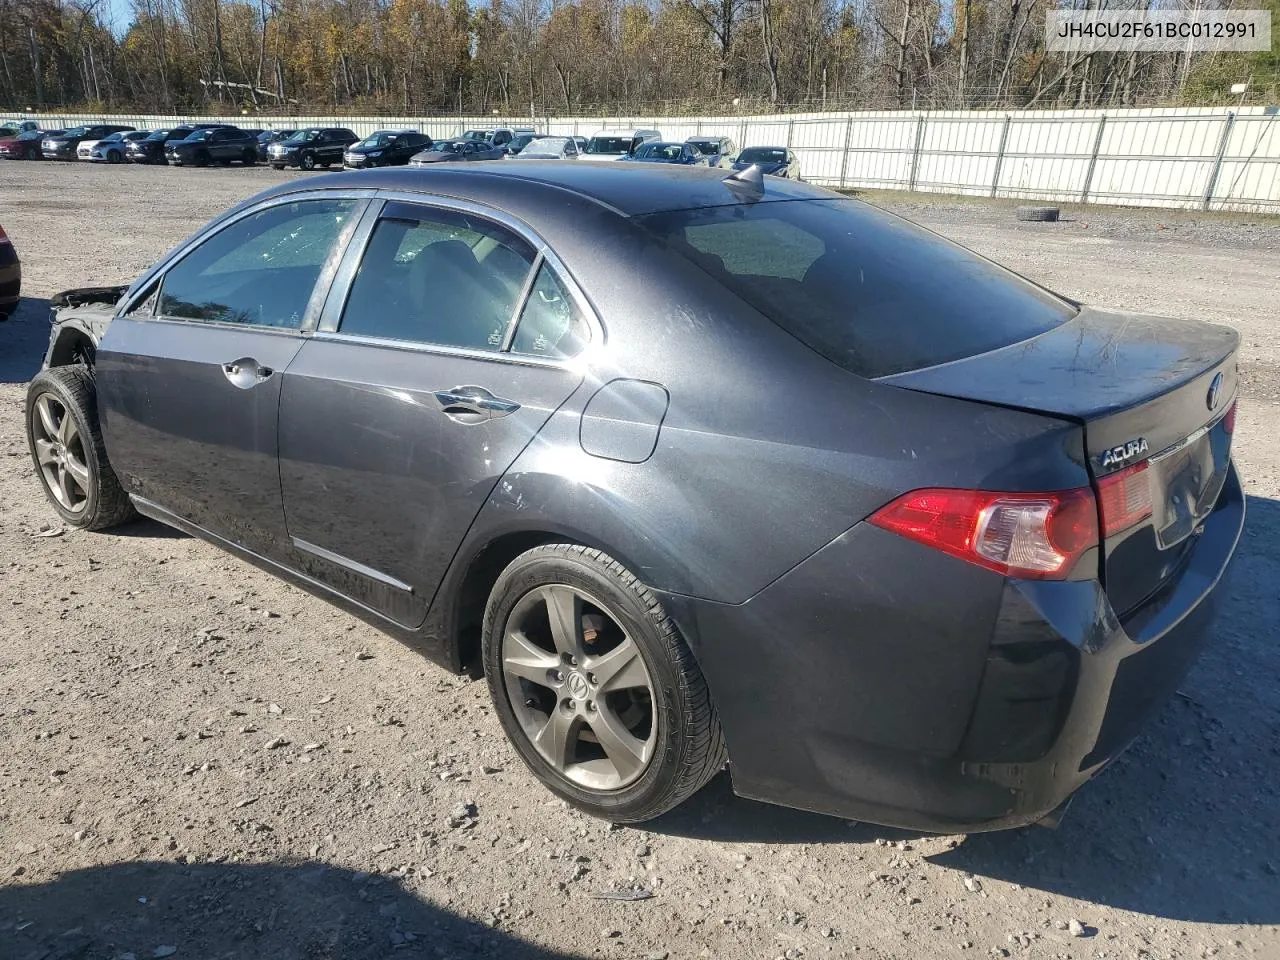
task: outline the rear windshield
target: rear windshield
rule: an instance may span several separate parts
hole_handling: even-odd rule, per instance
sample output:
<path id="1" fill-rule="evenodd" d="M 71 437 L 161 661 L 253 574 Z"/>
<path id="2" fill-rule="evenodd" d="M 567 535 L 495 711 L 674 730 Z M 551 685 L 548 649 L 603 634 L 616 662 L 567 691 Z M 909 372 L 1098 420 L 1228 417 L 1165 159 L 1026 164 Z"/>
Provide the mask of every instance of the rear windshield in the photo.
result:
<path id="1" fill-rule="evenodd" d="M 739 155 L 738 159 L 742 162 L 775 162 L 780 163 L 786 161 L 786 150 L 781 148 L 773 148 L 758 147 L 744 149 Z"/>
<path id="2" fill-rule="evenodd" d="M 678 160 L 682 155 L 682 145 L 673 143 L 651 143 L 644 145 L 638 149 L 635 155 L 642 159 L 655 159 Z"/>
<path id="3" fill-rule="evenodd" d="M 598 136 L 590 138 L 584 151 L 589 154 L 626 154 L 630 149 L 632 141 L 629 137 Z"/>
<path id="4" fill-rule="evenodd" d="M 637 220 L 764 315 L 823 356 L 853 372 L 871 379 L 964 358 L 1028 339 L 1067 321 L 1075 312 L 1070 304 L 1003 268 L 923 228 L 851 198 L 741 204 L 650 215 Z"/>

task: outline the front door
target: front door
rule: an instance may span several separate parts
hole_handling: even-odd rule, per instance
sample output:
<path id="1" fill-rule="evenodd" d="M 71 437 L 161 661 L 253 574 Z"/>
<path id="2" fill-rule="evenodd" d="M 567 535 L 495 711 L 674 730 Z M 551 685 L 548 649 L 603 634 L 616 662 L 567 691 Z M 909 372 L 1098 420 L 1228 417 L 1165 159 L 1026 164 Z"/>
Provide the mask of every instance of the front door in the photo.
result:
<path id="1" fill-rule="evenodd" d="M 361 252 L 354 243 L 338 276 L 345 276 L 362 255 L 349 288 L 336 282 L 316 337 L 309 339 L 285 373 L 280 411 L 281 478 L 288 529 L 305 572 L 407 627 L 420 625 L 457 547 L 503 473 L 583 378 L 564 361 L 584 348 L 590 336 L 580 301 L 526 240 L 492 220 L 475 214 L 405 202 L 388 202 Z"/>
<path id="2" fill-rule="evenodd" d="M 345 199 L 316 199 L 276 203 L 232 222 L 204 239 L 162 274 L 155 289 L 139 307 L 112 321 L 97 353 L 99 404 L 105 441 L 113 466 L 128 492 L 257 554 L 282 562 L 292 561 L 292 550 L 285 533 L 277 457 L 277 420 L 282 374 L 302 346 L 304 319 L 318 314 L 321 296 L 313 295 L 322 274 L 330 276 L 364 201 Z"/>

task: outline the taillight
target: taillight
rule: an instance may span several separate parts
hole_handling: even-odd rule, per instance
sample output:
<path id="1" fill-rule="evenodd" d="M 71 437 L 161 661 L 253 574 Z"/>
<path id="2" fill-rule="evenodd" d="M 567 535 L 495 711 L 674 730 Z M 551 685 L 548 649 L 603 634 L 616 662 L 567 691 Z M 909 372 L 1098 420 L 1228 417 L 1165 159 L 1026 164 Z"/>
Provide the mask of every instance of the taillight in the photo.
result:
<path id="1" fill-rule="evenodd" d="M 3 226 L 0 226 L 0 245 L 3 245 L 11 243 L 5 232 Z"/>
<path id="2" fill-rule="evenodd" d="M 1097 483 L 1103 540 L 1128 529 L 1151 516 L 1152 502 L 1148 462 L 1144 461 L 1102 478 Z"/>
<path id="3" fill-rule="evenodd" d="M 1008 576 L 1043 579 L 1064 578 L 1085 551 L 1098 544 L 1097 506 L 1089 488 L 1049 493 L 1011 493 L 950 489 L 926 489 L 909 492 L 871 515 L 869 523 Z"/>
<path id="4" fill-rule="evenodd" d="M 1233 401 L 1232 405 L 1228 409 L 1222 420 L 1223 429 L 1229 435 L 1233 434 L 1235 425 L 1237 408 L 1237 402 Z M 0 236 L 4 232 L 0 229 Z"/>

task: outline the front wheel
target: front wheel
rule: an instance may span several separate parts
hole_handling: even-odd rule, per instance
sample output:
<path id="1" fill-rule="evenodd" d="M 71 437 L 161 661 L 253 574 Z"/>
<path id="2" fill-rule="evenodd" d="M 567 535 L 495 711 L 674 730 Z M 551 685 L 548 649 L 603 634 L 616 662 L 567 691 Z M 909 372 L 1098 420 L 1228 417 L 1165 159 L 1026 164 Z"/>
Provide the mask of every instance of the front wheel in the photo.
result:
<path id="1" fill-rule="evenodd" d="M 81 529 L 100 530 L 120 524 L 136 516 L 133 507 L 108 461 L 99 428 L 94 381 L 87 367 L 78 364 L 46 369 L 36 376 L 28 387 L 26 401 L 26 424 L 28 445 L 38 477 L 46 495 L 57 512 L 67 524 Z"/>
<path id="2" fill-rule="evenodd" d="M 195 166 L 200 167 L 206 167 L 210 162 L 210 156 L 206 151 L 201 151 L 195 155 Z"/>
<path id="3" fill-rule="evenodd" d="M 617 822 L 640 822 L 662 814 L 695 793 L 724 765 L 726 754 L 720 726 L 704 679 L 690 651 L 657 598 L 622 565 L 600 551 L 573 544 L 547 544 L 524 552 L 502 572 L 489 597 L 483 625 L 482 653 L 489 690 L 505 732 L 528 767 L 552 791 L 588 813 Z"/>
<path id="4" fill-rule="evenodd" d="M 311 171 L 315 169 L 316 165 L 316 161 L 314 155 L 310 153 L 304 153 L 300 159 L 299 165 L 302 170 Z"/>
<path id="5" fill-rule="evenodd" d="M 273 163 L 270 165 L 273 170 L 282 171 L 286 168 L 284 164 Z"/>

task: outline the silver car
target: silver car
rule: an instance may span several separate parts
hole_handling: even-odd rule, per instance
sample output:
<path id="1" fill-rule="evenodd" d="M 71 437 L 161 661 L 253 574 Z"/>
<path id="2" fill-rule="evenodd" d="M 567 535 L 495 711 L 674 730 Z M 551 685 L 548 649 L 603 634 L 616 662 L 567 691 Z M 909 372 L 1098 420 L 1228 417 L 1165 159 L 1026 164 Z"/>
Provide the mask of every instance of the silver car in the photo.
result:
<path id="1" fill-rule="evenodd" d="M 522 159 L 526 160 L 539 159 L 569 159 L 576 160 L 579 156 L 579 150 L 573 139 L 568 137 L 554 137 L 547 136 L 534 139 L 517 154 L 510 155 L 509 159 Z"/>

